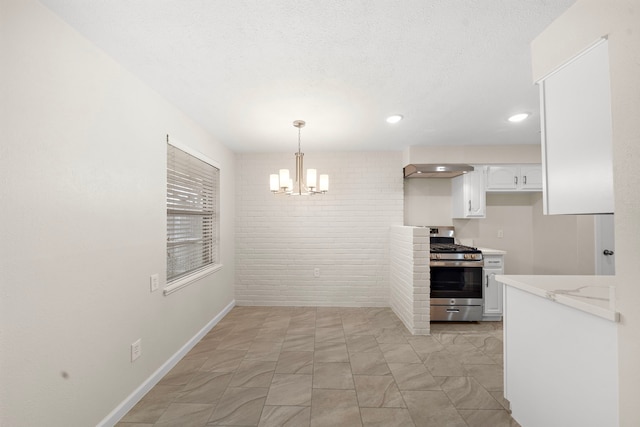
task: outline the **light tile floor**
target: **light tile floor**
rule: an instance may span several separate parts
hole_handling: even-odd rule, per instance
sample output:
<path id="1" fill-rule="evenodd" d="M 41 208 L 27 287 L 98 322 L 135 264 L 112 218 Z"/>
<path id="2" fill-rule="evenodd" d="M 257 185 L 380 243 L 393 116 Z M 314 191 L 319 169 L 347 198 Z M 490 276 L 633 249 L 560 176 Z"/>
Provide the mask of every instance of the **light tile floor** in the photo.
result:
<path id="1" fill-rule="evenodd" d="M 498 322 L 464 323 L 432 323 L 432 336 L 412 336 L 390 308 L 258 307 L 235 307 L 118 423 L 117 427 L 287 426 L 332 427 L 349 426 L 519 427 L 506 410 L 503 395 L 502 324 Z"/>

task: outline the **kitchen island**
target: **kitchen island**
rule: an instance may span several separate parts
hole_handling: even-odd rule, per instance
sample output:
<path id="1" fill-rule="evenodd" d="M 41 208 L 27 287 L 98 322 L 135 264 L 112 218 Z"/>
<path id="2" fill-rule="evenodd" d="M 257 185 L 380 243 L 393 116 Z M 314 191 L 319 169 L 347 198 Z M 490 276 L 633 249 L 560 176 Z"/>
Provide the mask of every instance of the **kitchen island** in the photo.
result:
<path id="1" fill-rule="evenodd" d="M 523 426 L 532 427 L 577 426 L 585 427 L 618 426 L 618 414 L 617 323 L 620 315 L 615 311 L 615 276 L 525 276 L 497 275 L 496 280 L 504 284 L 504 396 L 510 402 L 513 418 Z"/>

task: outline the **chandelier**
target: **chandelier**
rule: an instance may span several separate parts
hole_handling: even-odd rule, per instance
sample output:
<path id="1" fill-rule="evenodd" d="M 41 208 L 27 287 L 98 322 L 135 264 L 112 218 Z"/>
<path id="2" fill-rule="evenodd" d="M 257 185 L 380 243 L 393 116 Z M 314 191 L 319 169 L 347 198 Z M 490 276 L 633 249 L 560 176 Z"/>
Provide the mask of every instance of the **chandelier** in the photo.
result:
<path id="1" fill-rule="evenodd" d="M 301 152 L 300 138 L 301 128 L 305 126 L 305 121 L 301 120 L 297 120 L 293 122 L 293 126 L 298 128 L 298 151 L 295 153 L 296 161 L 295 182 L 290 178 L 289 169 L 280 169 L 278 174 L 270 174 L 270 189 L 273 194 L 302 195 L 325 194 L 328 190 L 329 182 L 329 178 L 327 174 L 323 174 L 319 175 L 319 186 L 318 183 L 317 169 L 307 169 L 306 184 L 303 178 L 303 159 L 304 153 Z"/>

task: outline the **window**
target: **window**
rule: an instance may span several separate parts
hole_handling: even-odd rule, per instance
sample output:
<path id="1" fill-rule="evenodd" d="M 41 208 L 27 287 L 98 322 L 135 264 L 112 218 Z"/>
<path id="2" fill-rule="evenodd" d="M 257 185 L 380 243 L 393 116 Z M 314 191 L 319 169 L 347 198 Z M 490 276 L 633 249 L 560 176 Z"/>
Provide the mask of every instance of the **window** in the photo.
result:
<path id="1" fill-rule="evenodd" d="M 174 142 L 169 143 L 167 136 L 167 191 L 166 195 L 167 213 L 167 269 L 166 274 L 168 286 L 165 290 L 165 295 L 185 286 L 197 279 L 220 268 L 219 245 L 219 218 L 218 205 L 219 183 L 219 169 L 214 162 L 202 155 Z"/>

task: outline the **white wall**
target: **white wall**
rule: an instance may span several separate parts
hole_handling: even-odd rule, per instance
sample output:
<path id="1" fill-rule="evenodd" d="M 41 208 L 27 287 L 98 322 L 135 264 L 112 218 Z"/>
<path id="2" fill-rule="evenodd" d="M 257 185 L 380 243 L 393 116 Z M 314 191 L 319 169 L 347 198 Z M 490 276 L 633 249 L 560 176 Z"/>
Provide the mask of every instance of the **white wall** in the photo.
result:
<path id="1" fill-rule="evenodd" d="M 486 218 L 480 219 L 454 220 L 457 237 L 464 240 L 472 240 L 472 245 L 483 247 L 503 250 L 507 252 L 505 256 L 505 274 L 534 274 L 534 265 L 533 258 L 534 244 L 533 237 L 536 232 L 532 219 L 532 198 L 535 193 L 514 193 L 510 194 L 496 193 L 487 193 L 487 211 Z M 502 230 L 503 238 L 498 238 L 498 230 Z M 563 234 L 567 238 L 571 237 Z"/>
<path id="2" fill-rule="evenodd" d="M 636 0 L 619 0 L 608 2 L 596 0 L 578 0 L 575 4 L 532 42 L 533 72 L 535 81 L 581 51 L 600 37 L 608 35 L 610 66 L 612 106 L 616 255 L 616 305 L 621 315 L 618 331 L 620 422 L 621 426 L 637 426 L 640 415 L 640 406 L 638 402 L 638 391 L 640 387 L 640 321 L 640 287 L 637 282 L 640 275 L 640 220 L 640 175 L 638 171 L 638 160 L 640 156 L 640 120 L 640 96 L 640 78 L 640 3 Z"/>
<path id="3" fill-rule="evenodd" d="M 0 129 L 0 197 L 2 205 L 0 227 L 0 323 L 0 426 L 87 426 L 96 425 L 233 300 L 234 269 L 234 157 L 230 151 L 34 0 L 3 0 L 0 16 Z M 149 291 L 149 274 L 160 273 L 164 283 L 165 259 L 165 217 L 166 133 L 221 163 L 222 270 L 168 297 Z M 142 338 L 142 357 L 130 363 L 130 343 Z"/>
<path id="4" fill-rule="evenodd" d="M 534 274 L 551 275 L 595 275 L 595 217 L 591 215 L 543 215 L 543 200 L 540 192 L 534 199 L 533 210 L 533 244 L 534 248 L 533 259 L 533 270 Z"/>
<path id="5" fill-rule="evenodd" d="M 447 178 L 415 178 L 415 179 L 404 179 L 404 224 L 418 226 L 439 226 L 452 225 L 452 220 L 451 179 Z"/>
<path id="6" fill-rule="evenodd" d="M 238 304 L 253 305 L 378 306 L 388 306 L 389 292 L 389 226 L 402 224 L 403 199 L 401 153 L 396 152 L 334 153 L 305 153 L 305 168 L 316 168 L 319 173 L 328 173 L 330 177 L 330 191 L 325 195 L 299 196 L 274 195 L 269 192 L 269 175 L 281 168 L 289 168 L 292 174 L 295 164 L 294 156 L 287 154 L 238 154 L 236 159 L 237 167 L 237 200 L 236 299 Z M 320 277 L 314 277 L 314 268 L 320 268 Z"/>
<path id="7" fill-rule="evenodd" d="M 586 275 L 595 274 L 595 264 L 594 217 L 590 215 L 555 215 L 551 216 L 542 214 L 542 192 L 526 193 L 487 193 L 487 217 L 479 220 L 453 220 L 458 237 L 462 239 L 471 239 L 476 246 L 500 249 L 506 251 L 505 260 L 505 274 L 552 274 L 567 275 L 571 274 Z M 503 238 L 498 238 L 498 230 L 502 230 Z"/>
<path id="8" fill-rule="evenodd" d="M 519 163 L 541 163 L 541 146 L 538 144 L 514 144 L 512 145 L 468 145 L 450 146 L 446 145 L 436 146 L 409 146 L 403 152 L 403 166 L 413 163 L 416 164 L 427 163 L 457 163 L 480 164 Z"/>

